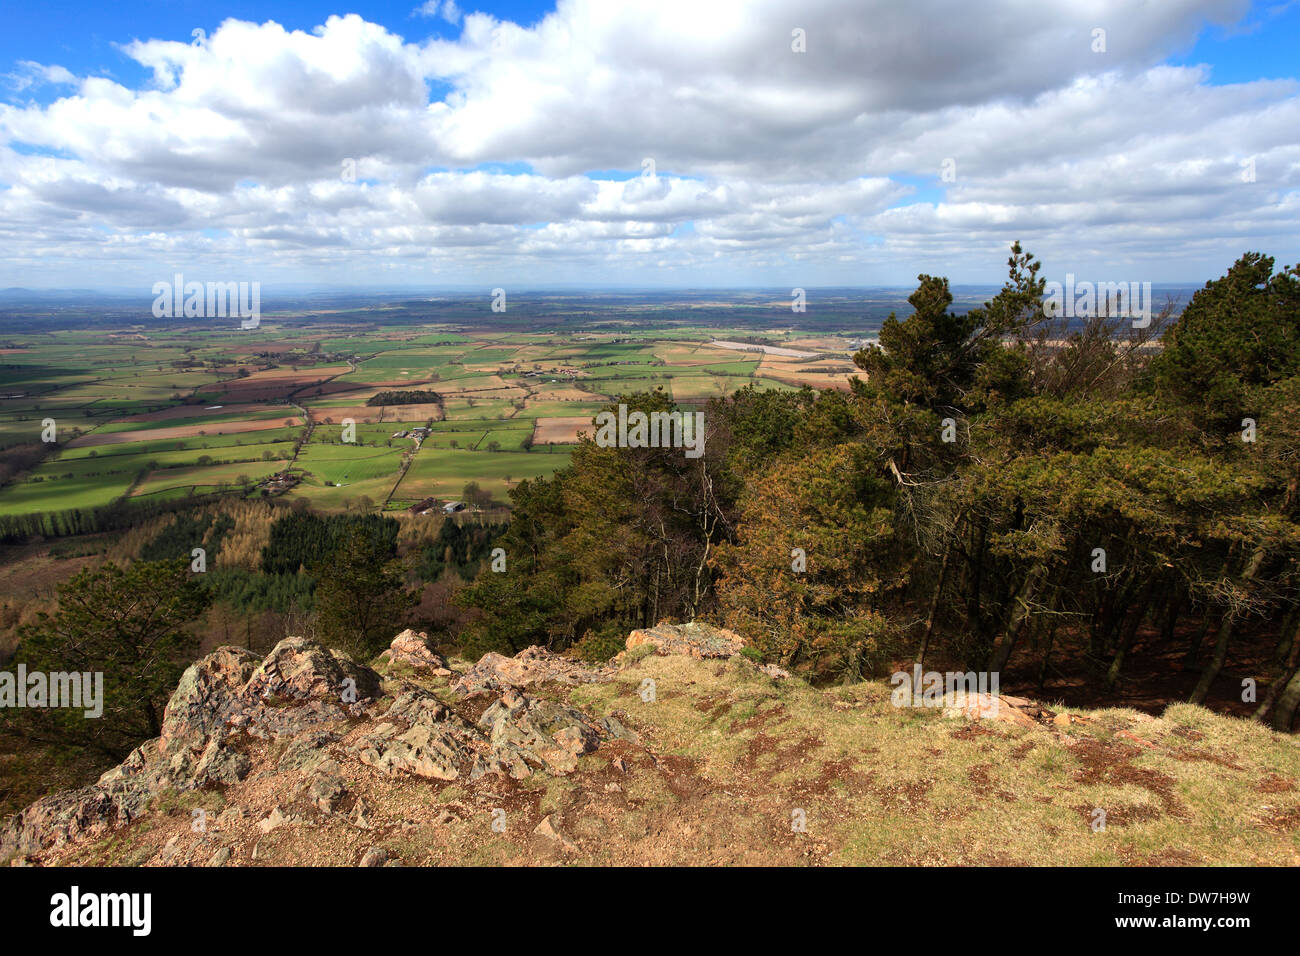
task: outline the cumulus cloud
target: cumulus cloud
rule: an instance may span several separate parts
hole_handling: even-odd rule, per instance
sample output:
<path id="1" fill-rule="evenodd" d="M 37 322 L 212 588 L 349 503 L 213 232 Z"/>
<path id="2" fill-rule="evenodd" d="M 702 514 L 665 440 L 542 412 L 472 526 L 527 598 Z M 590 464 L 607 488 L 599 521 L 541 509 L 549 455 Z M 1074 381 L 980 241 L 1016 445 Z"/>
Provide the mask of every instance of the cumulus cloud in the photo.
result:
<path id="1" fill-rule="evenodd" d="M 1019 237 L 1054 266 L 1140 268 L 1153 280 L 1198 278 L 1251 247 L 1298 259 L 1294 225 L 1300 174 L 1300 88 L 1293 79 L 1213 86 L 1206 68 L 1165 65 L 1208 23 L 1237 24 L 1247 12 L 1245 0 L 1175 0 L 1142 6 L 1115 0 L 990 0 L 973 13 L 939 0 L 897 3 L 666 0 L 654 5 L 565 0 L 538 23 L 526 27 L 432 0 L 412 12 L 462 26 L 456 38 L 409 39 L 355 15 L 331 17 L 310 32 L 231 19 L 196 40 L 136 39 L 121 46 L 151 77 L 138 87 L 25 62 L 9 75 L 11 96 L 0 106 L 0 273 L 16 284 L 34 267 L 48 275 L 148 275 L 190 262 L 260 270 L 269 278 L 471 282 L 628 281 L 848 283 L 905 282 L 921 270 L 962 280 L 996 278 L 1009 241 Z M 73 90 L 49 103 L 20 102 L 20 93 L 37 83 L 68 84 Z"/>

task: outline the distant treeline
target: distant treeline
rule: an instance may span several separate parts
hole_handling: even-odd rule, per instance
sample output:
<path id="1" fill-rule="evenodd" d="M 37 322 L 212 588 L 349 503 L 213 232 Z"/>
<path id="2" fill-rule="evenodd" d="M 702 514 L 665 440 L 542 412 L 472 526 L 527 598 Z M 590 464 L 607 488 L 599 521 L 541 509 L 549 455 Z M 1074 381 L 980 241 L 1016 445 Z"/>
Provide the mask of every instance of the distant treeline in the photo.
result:
<path id="1" fill-rule="evenodd" d="M 35 537 L 59 537 L 89 534 L 128 528 L 160 515 L 190 510 L 220 500 L 220 494 L 197 496 L 182 496 L 156 499 L 134 498 L 121 499 L 105 506 L 13 515 L 0 515 L 0 543 L 16 543 Z"/>
<path id="2" fill-rule="evenodd" d="M 431 403 L 437 404 L 443 400 L 438 392 L 424 390 L 391 390 L 378 392 L 366 401 L 366 406 L 403 405 Z"/>

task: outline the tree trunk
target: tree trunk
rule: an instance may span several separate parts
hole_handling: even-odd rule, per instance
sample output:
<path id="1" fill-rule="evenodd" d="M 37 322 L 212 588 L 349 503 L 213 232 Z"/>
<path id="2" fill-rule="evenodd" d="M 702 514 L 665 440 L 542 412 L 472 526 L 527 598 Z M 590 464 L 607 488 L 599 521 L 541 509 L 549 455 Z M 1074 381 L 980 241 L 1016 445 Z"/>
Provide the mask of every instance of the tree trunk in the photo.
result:
<path id="1" fill-rule="evenodd" d="M 1149 609 L 1155 589 L 1155 578 L 1151 578 L 1146 585 L 1130 618 L 1126 621 L 1121 633 L 1119 644 L 1104 681 L 1104 686 L 1107 691 L 1111 690 L 1117 680 L 1127 653 Z"/>
<path id="2" fill-rule="evenodd" d="M 1026 579 L 1023 586 L 1013 599 L 1015 604 L 1000 641 L 996 644 L 990 657 L 989 672 L 998 673 L 1004 669 L 1013 650 L 1021 629 L 1030 612 L 1029 604 L 1035 597 L 1040 584 L 1047 572 L 1047 564 L 1038 564 Z"/>
<path id="3" fill-rule="evenodd" d="M 1300 709 L 1300 669 L 1297 669 L 1286 685 L 1273 711 L 1271 725 L 1274 730 L 1285 733 L 1290 731 L 1297 709 Z"/>
<path id="4" fill-rule="evenodd" d="M 1234 623 L 1231 615 L 1225 613 L 1221 621 L 1216 639 L 1215 650 L 1209 663 L 1203 668 L 1201 676 L 1189 700 L 1192 704 L 1203 704 L 1213 682 L 1221 671 L 1226 655 Z"/>
<path id="5" fill-rule="evenodd" d="M 1185 598 L 1185 592 L 1175 584 L 1171 586 L 1173 593 L 1166 607 L 1165 615 L 1161 629 L 1161 640 L 1164 645 L 1170 643 L 1174 638 Z"/>
<path id="6" fill-rule="evenodd" d="M 1288 650 L 1285 659 L 1278 662 L 1278 672 L 1269 687 L 1264 698 L 1252 715 L 1253 720 L 1263 722 L 1287 683 L 1288 675 L 1294 673 L 1300 665 L 1300 643 L 1294 640 L 1295 625 L 1300 622 L 1300 617 L 1293 613 L 1285 625 L 1279 648 L 1285 645 Z"/>
<path id="7" fill-rule="evenodd" d="M 1281 665 L 1292 657 L 1293 649 L 1296 643 L 1297 630 L 1300 630 L 1300 605 L 1293 608 L 1285 620 L 1281 630 L 1278 644 L 1274 656 L 1274 664 Z"/>
<path id="8" fill-rule="evenodd" d="M 939 607 L 949 574 L 953 549 L 950 543 L 945 549 L 941 565 L 937 584 L 929 607 L 922 637 L 915 660 L 918 669 L 923 670 L 925 657 L 932 634 Z"/>
<path id="9" fill-rule="evenodd" d="M 1190 703 L 1203 704 L 1213 682 L 1219 674 L 1226 658 L 1227 650 L 1233 627 L 1232 613 L 1228 611 L 1221 622 L 1212 659 L 1203 672 L 1190 699 Z M 1249 565 L 1240 578 L 1241 583 L 1248 583 L 1255 575 L 1263 563 L 1266 553 L 1263 548 L 1256 548 Z"/>
<path id="10" fill-rule="evenodd" d="M 1051 655 L 1053 650 L 1059 619 L 1054 617 L 1051 624 L 1047 638 L 1037 686 L 1038 694 L 1042 694 L 1045 683 Z"/>
<path id="11" fill-rule="evenodd" d="M 1202 645 L 1211 625 L 1212 618 L 1207 607 L 1200 627 L 1183 659 L 1183 665 L 1185 669 L 1194 669 Z"/>

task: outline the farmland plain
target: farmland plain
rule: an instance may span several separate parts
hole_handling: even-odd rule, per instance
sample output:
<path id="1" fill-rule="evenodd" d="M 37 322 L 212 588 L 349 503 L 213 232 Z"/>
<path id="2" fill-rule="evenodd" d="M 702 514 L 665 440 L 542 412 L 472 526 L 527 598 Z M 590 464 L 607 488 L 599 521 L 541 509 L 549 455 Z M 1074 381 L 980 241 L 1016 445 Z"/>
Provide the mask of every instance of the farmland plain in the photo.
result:
<path id="1" fill-rule="evenodd" d="M 99 508 L 118 502 L 205 495 L 274 493 L 323 509 L 403 509 L 429 498 L 456 500 L 470 481 L 501 505 L 517 482 L 561 469 L 595 413 L 621 395 L 660 389 L 678 404 L 697 405 L 744 388 L 847 387 L 853 369 L 851 340 L 836 334 L 695 327 L 529 330 L 414 323 L 385 324 L 379 308 L 362 323 L 300 313 L 269 317 L 252 331 L 212 323 L 183 326 L 22 330 L 5 334 L 0 359 L 0 449 L 37 449 L 36 464 L 8 476 L 0 491 L 0 516 Z"/>

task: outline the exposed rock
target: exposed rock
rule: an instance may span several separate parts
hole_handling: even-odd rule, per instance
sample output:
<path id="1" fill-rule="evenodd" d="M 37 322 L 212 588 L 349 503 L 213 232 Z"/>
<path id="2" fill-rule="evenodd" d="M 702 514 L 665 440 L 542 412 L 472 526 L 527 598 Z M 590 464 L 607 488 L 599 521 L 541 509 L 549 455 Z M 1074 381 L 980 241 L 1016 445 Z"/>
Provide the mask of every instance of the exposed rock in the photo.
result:
<path id="1" fill-rule="evenodd" d="M 162 848 L 159 855 L 160 861 L 165 864 L 169 864 L 180 854 L 181 850 L 179 846 L 179 835 L 171 837 Z"/>
<path id="2" fill-rule="evenodd" d="M 475 746 L 477 735 L 469 725 L 453 714 L 431 694 L 418 688 L 401 693 L 385 715 L 385 720 L 374 731 L 355 742 L 350 749 L 363 763 L 388 773 L 408 773 L 432 779 L 452 780 L 471 772 L 477 757 Z"/>
<path id="3" fill-rule="evenodd" d="M 328 730 L 314 729 L 294 738 L 279 759 L 277 766 L 278 771 L 283 772 L 297 771 L 308 772 L 328 758 L 326 747 L 341 738 L 339 734 Z"/>
<path id="4" fill-rule="evenodd" d="M 370 816 L 370 810 L 369 806 L 365 800 L 359 798 L 356 803 L 349 822 L 360 829 L 367 830 L 371 829 L 373 825 Z"/>
<path id="5" fill-rule="evenodd" d="M 510 686 L 533 687 L 549 682 L 571 685 L 608 680 L 612 676 L 613 668 L 592 668 L 537 646 L 532 646 L 520 652 L 512 658 L 493 652 L 484 655 L 474 666 L 464 673 L 452 690 L 463 695 L 499 692 Z"/>
<path id="6" fill-rule="evenodd" d="M 220 867 L 225 865 L 230 859 L 232 855 L 232 850 L 228 847 L 222 847 L 215 852 L 209 860 L 207 865 L 210 867 Z"/>
<path id="7" fill-rule="evenodd" d="M 418 671 L 427 671 L 436 676 L 453 676 L 453 672 L 448 668 L 446 660 L 429 647 L 427 633 L 406 629 L 397 635 L 380 657 L 389 663 L 406 665 Z"/>
<path id="8" fill-rule="evenodd" d="M 251 764 L 247 756 L 234 750 L 215 737 L 210 739 L 193 772 L 193 782 L 195 786 L 200 787 L 211 785 L 231 785 L 245 778 L 251 769 Z"/>
<path id="9" fill-rule="evenodd" d="M 559 845 L 566 850 L 573 851 L 578 848 L 575 844 L 556 829 L 551 815 L 546 815 L 533 832 Z"/>
<path id="10" fill-rule="evenodd" d="M 340 774 L 336 772 L 324 772 L 316 775 L 310 783 L 308 794 L 311 801 L 316 807 L 324 812 L 333 812 L 347 792 L 345 782 Z"/>
<path id="11" fill-rule="evenodd" d="M 739 654 L 746 642 L 735 632 L 700 622 L 693 622 L 683 625 L 659 624 L 652 628 L 635 630 L 629 634 L 625 644 L 627 651 L 644 644 L 654 645 L 657 654 L 664 655 L 680 654 L 702 659 L 730 657 Z"/>
<path id="12" fill-rule="evenodd" d="M 369 847 L 361 858 L 359 865 L 361 867 L 381 867 L 389 860 L 389 854 L 387 850 L 379 847 Z"/>
<path id="13" fill-rule="evenodd" d="M 107 785 L 96 785 L 48 795 L 13 816 L 0 835 L 0 855 L 31 855 L 41 851 L 60 847 L 70 842 L 101 836 L 112 829 L 125 825 L 144 813 L 152 796 L 145 787 L 115 782 Z"/>
<path id="14" fill-rule="evenodd" d="M 287 638 L 277 645 L 251 676 L 239 695 L 240 707 L 229 721 L 230 726 L 245 729 L 254 736 L 277 738 L 297 735 L 322 723 L 366 715 L 366 701 L 377 693 L 380 681 L 379 675 L 369 668 L 356 664 L 345 655 L 301 638 Z"/>
<path id="15" fill-rule="evenodd" d="M 258 822 L 257 829 L 264 834 L 268 833 L 288 823 L 292 822 L 290 817 L 283 811 L 281 807 L 276 806 L 266 818 Z"/>
<path id="16" fill-rule="evenodd" d="M 436 780 L 475 779 L 493 771 L 519 780 L 539 770 L 564 775 L 576 769 L 578 757 L 595 749 L 602 738 L 629 737 L 629 732 L 613 717 L 597 722 L 576 709 L 528 695 L 508 686 L 497 700 L 484 711 L 475 728 L 444 707 L 433 695 L 419 689 L 403 692 L 384 716 L 387 720 L 353 744 L 351 749 L 363 763 L 389 773 L 407 773 Z"/>
<path id="17" fill-rule="evenodd" d="M 594 751 L 601 740 L 601 729 L 581 711 L 546 700 L 531 698 L 511 688 L 481 716 L 479 726 L 487 730 L 492 747 L 492 766 L 503 766 L 512 777 L 527 776 L 531 769 L 542 769 L 559 774 L 567 774 L 576 769 L 578 756 Z"/>
<path id="18" fill-rule="evenodd" d="M 472 724 L 417 684 L 403 681 L 382 719 L 373 698 L 379 690 L 379 674 L 301 637 L 279 642 L 263 661 L 243 649 L 223 646 L 187 668 L 164 713 L 160 737 L 143 744 L 91 786 L 44 797 L 11 818 L 0 832 L 0 853 L 7 857 L 35 858 L 73 842 L 98 838 L 149 813 L 150 802 L 160 793 L 214 787 L 231 788 L 248 779 L 266 746 L 259 741 L 289 738 L 283 752 L 258 766 L 258 780 L 289 774 L 293 782 L 278 793 L 285 804 L 301 798 L 325 814 L 337 811 L 349 790 L 340 761 L 353 759 L 389 774 L 442 781 L 475 780 L 494 773 L 518 779 L 540 772 L 568 774 L 605 739 L 637 739 L 616 717 L 592 718 L 573 707 L 525 694 L 517 687 L 552 682 L 570 685 L 609 678 L 614 668 L 594 669 L 535 647 L 512 658 L 487 654 L 458 686 L 462 694 L 487 692 L 498 696 Z M 253 814 L 233 805 L 219 815 L 218 826 L 232 830 L 251 825 L 264 835 L 288 824 L 315 825 L 279 806 Z M 347 721 L 377 721 L 344 749 L 337 747 Z M 374 826 L 371 809 L 359 798 L 350 811 L 349 821 L 362 830 Z M 394 643 L 405 653 L 418 654 L 419 634 L 403 634 Z M 254 858 L 263 858 L 266 850 L 257 843 Z M 356 698 L 342 691 L 354 687 Z"/>
<path id="19" fill-rule="evenodd" d="M 346 655 L 299 637 L 282 640 L 256 669 L 239 694 L 246 702 L 256 698 L 288 698 L 300 701 L 315 698 L 341 700 L 344 682 L 350 679 L 356 682 L 357 698 L 372 696 L 378 688 L 379 678 L 375 672 L 350 660 Z"/>
<path id="20" fill-rule="evenodd" d="M 942 715 L 946 718 L 962 717 L 974 721 L 986 720 L 1030 727 L 1038 726 L 1035 717 L 1026 712 L 1017 703 L 1033 707 L 1036 711 L 1042 709 L 1024 699 L 983 693 L 958 692 L 945 695 Z"/>
<path id="21" fill-rule="evenodd" d="M 453 724 L 417 723 L 406 729 L 391 723 L 383 723 L 371 734 L 361 739 L 353 748 L 361 762 L 390 774 L 407 773 L 431 779 L 453 780 L 469 772 L 474 762 L 475 754 L 464 731 Z"/>
<path id="22" fill-rule="evenodd" d="M 634 743 L 640 743 L 638 735 L 624 726 L 617 718 L 611 715 L 601 719 L 597 722 L 609 737 L 628 741 Z"/>
<path id="23" fill-rule="evenodd" d="M 233 710 L 238 709 L 240 693 L 259 666 L 260 658 L 243 648 L 222 646 L 187 668 L 165 709 L 158 749 L 167 751 L 174 742 L 202 738 L 223 726 Z"/>

